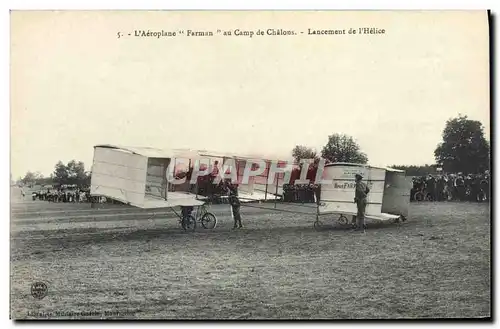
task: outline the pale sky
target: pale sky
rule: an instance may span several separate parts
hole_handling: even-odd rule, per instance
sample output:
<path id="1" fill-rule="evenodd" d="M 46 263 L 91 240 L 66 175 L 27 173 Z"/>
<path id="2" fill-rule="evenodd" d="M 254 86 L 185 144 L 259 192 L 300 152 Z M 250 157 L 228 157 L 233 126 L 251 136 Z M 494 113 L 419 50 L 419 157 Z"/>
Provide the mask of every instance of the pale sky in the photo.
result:
<path id="1" fill-rule="evenodd" d="M 320 151 L 331 133 L 345 133 L 354 137 L 373 165 L 434 163 L 433 151 L 440 140 L 446 120 L 461 113 L 482 122 L 489 140 L 489 77 L 487 12 L 155 12 L 96 12 L 11 12 L 11 167 L 13 179 L 30 170 L 50 175 L 57 161 L 82 160 L 90 170 L 94 145 L 101 143 L 164 148 L 188 148 L 289 157 L 293 147 L 298 144 L 314 147 Z M 197 37 L 145 38 L 133 37 L 134 30 L 202 30 L 215 32 L 213 37 Z M 307 35 L 308 29 L 347 29 L 352 28 L 375 27 L 387 30 L 384 35 Z M 298 36 L 223 36 L 216 34 L 216 30 L 265 30 L 271 28 L 297 31 Z M 133 34 L 118 39 L 117 32 Z"/>

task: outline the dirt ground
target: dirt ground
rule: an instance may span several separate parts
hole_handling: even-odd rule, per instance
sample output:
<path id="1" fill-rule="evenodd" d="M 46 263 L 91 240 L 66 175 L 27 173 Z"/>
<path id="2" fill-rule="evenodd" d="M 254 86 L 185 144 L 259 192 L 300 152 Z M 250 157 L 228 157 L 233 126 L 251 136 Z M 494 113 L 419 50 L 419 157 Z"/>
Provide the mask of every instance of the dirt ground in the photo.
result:
<path id="1" fill-rule="evenodd" d="M 490 317 L 490 213 L 488 204 L 460 203 L 423 203 L 411 205 L 409 220 L 401 225 L 369 222 L 366 234 L 354 233 L 335 224 L 333 218 L 324 218 L 325 228 L 319 231 L 313 230 L 314 215 L 286 213 L 242 207 L 243 229 L 233 231 L 229 207 L 224 205 L 211 207 L 220 222 L 213 231 L 199 229 L 193 233 L 182 232 L 171 212 L 160 211 L 151 219 L 151 212 L 117 206 L 92 210 L 88 204 L 55 204 L 41 201 L 21 200 L 17 193 L 13 198 L 11 212 L 11 315 L 13 319 L 40 318 L 205 319 L 341 319 Z M 30 294 L 31 284 L 37 281 L 46 282 L 48 289 L 47 296 L 39 301 Z"/>

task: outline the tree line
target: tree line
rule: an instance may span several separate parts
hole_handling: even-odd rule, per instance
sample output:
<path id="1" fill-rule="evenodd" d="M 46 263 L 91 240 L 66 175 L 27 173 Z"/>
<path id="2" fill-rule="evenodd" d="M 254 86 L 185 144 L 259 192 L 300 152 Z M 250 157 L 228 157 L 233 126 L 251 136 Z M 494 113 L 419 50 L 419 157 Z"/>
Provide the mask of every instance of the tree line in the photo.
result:
<path id="1" fill-rule="evenodd" d="M 314 159 L 316 164 L 320 158 L 325 159 L 327 163 L 332 162 L 346 162 L 366 164 L 368 162 L 368 158 L 366 154 L 362 152 L 360 147 L 354 139 L 353 137 L 343 134 L 333 134 L 329 136 L 326 144 L 319 153 L 313 148 L 302 145 L 296 145 L 292 151 L 292 155 L 296 162 L 300 162 L 303 159 Z"/>
<path id="2" fill-rule="evenodd" d="M 24 177 L 18 179 L 18 184 L 21 183 L 26 186 L 32 187 L 36 185 L 43 185 L 41 186 L 50 185 L 56 186 L 67 185 L 76 185 L 80 187 L 86 187 L 90 186 L 91 173 L 86 171 L 84 163 L 81 161 L 72 160 L 65 164 L 61 161 L 57 162 L 54 168 L 54 172 L 49 175 L 49 177 L 45 177 L 39 172 L 34 172 L 28 171 Z"/>
<path id="3" fill-rule="evenodd" d="M 466 116 L 460 115 L 447 121 L 442 133 L 442 140 L 438 143 L 434 152 L 435 163 L 423 165 L 393 165 L 392 168 L 405 170 L 408 176 L 422 176 L 439 173 L 438 168 L 447 173 L 480 174 L 490 169 L 490 143 L 485 139 L 483 125 L 478 121 L 470 119 Z M 292 151 L 292 155 L 297 163 L 302 159 L 315 159 L 317 164 L 320 156 L 328 162 L 344 162 L 364 164 L 368 164 L 368 156 L 362 152 L 360 147 L 353 137 L 343 134 L 333 134 L 328 137 L 328 141 L 319 154 L 314 148 L 302 145 L 296 145 Z"/>

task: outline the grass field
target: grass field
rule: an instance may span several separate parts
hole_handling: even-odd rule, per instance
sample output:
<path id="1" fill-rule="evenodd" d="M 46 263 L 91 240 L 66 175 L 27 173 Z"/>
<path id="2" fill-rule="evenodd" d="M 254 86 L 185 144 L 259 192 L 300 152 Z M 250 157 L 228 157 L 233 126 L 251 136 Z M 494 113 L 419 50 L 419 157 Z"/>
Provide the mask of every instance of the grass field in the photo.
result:
<path id="1" fill-rule="evenodd" d="M 215 230 L 184 233 L 171 213 L 162 213 L 151 219 L 148 211 L 118 207 L 107 209 L 90 209 L 89 204 L 56 204 L 13 197 L 11 224 L 11 316 L 15 319 L 44 317 L 69 318 L 99 318 L 104 311 L 109 318 L 169 319 L 330 319 L 427 318 L 490 317 L 490 217 L 488 204 L 460 203 L 412 203 L 409 220 L 402 225 L 369 223 L 366 234 L 352 233 L 325 220 L 331 225 L 320 231 L 313 230 L 314 215 L 299 215 L 242 207 L 244 229 L 234 231 L 228 206 L 213 206 L 220 222 Z M 43 280 L 48 286 L 48 295 L 40 301 L 32 297 L 30 291 L 31 283 Z"/>

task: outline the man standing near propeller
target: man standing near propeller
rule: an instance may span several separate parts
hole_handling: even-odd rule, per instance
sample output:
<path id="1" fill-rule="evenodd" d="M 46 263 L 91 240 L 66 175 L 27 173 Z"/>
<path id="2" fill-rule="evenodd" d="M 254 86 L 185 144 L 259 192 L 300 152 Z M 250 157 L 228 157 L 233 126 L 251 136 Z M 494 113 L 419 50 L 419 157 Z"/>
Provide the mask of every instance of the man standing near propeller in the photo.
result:
<path id="1" fill-rule="evenodd" d="M 239 200 L 238 195 L 237 185 L 234 185 L 230 182 L 226 182 L 226 187 L 228 191 L 229 195 L 229 200 L 232 210 L 233 217 L 234 221 L 234 229 L 238 228 L 242 228 L 242 225 L 240 211 L 240 207 L 241 205 Z"/>
<path id="2" fill-rule="evenodd" d="M 370 191 L 368 187 L 362 180 L 363 178 L 361 174 L 356 174 L 355 177 L 356 184 L 355 189 L 355 196 L 354 201 L 357 206 L 357 214 L 356 219 L 357 221 L 355 231 L 360 231 L 365 232 L 365 220 L 364 220 L 367 203 L 367 196 Z"/>

